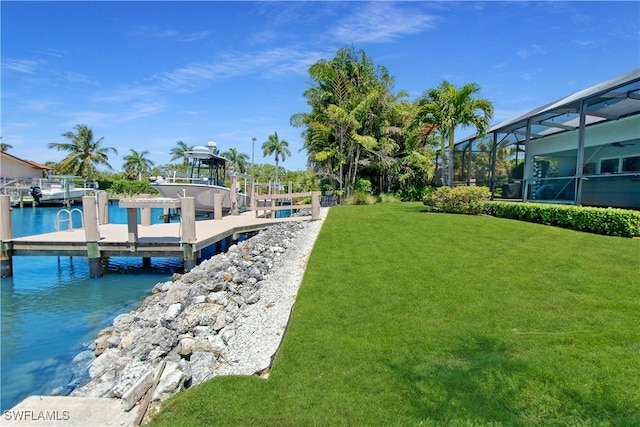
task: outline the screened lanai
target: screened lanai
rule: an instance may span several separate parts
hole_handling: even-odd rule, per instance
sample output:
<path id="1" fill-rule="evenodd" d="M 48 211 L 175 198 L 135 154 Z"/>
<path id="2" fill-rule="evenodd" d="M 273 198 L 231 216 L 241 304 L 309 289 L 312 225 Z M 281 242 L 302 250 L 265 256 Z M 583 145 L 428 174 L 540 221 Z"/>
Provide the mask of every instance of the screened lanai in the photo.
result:
<path id="1" fill-rule="evenodd" d="M 474 136 L 456 143 L 454 154 L 454 181 L 463 185 L 484 185 L 491 188 L 494 199 L 503 199 L 584 205 L 620 207 L 640 209 L 640 68 L 629 73 L 594 86 L 491 127 L 483 138 Z"/>

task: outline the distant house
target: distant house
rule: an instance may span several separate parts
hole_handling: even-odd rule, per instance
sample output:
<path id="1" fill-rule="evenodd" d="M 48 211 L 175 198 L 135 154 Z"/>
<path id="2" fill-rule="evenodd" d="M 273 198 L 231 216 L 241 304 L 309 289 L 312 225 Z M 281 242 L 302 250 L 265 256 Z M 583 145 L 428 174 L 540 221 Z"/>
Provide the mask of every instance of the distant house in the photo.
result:
<path id="1" fill-rule="evenodd" d="M 0 152 L 0 179 L 5 182 L 16 181 L 30 181 L 35 178 L 38 179 L 44 177 L 48 171 L 53 168 L 28 160 L 24 160 L 4 152 Z"/>
<path id="2" fill-rule="evenodd" d="M 640 68 L 624 75 L 599 84 L 491 127 L 484 137 L 475 136 L 456 143 L 454 157 L 456 180 L 463 184 L 475 183 L 490 187 L 495 198 L 518 199 L 526 201 L 640 209 Z"/>

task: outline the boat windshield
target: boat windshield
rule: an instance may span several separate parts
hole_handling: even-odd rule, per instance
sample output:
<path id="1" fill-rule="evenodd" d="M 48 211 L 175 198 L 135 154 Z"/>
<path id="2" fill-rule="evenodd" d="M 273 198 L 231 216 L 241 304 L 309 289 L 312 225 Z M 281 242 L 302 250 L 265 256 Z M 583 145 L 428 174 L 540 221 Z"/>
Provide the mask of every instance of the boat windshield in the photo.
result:
<path id="1" fill-rule="evenodd" d="M 192 182 L 197 183 L 211 185 L 224 186 L 225 170 L 227 159 L 213 155 L 207 158 L 192 157 L 191 176 Z"/>

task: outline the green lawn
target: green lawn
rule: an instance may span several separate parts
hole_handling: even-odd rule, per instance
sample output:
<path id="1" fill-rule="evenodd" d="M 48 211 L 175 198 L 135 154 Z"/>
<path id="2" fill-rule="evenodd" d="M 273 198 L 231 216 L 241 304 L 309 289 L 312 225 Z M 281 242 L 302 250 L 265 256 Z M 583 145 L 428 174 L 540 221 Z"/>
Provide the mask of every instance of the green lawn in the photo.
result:
<path id="1" fill-rule="evenodd" d="M 153 425 L 164 426 L 226 425 L 233 426 L 419 425 L 482 426 L 640 425 L 640 240 L 608 237 L 504 219 L 425 213 L 420 204 L 391 203 L 368 206 L 341 206 L 332 208 L 312 253 L 294 310 L 291 323 L 269 379 L 238 377 L 219 378 L 179 394 L 166 402 Z"/>

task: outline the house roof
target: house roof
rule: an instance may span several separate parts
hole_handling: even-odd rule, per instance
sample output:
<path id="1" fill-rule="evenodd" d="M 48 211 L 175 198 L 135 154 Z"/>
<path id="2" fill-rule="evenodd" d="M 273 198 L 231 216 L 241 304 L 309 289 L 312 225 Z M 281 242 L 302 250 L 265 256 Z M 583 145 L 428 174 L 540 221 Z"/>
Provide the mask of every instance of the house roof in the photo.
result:
<path id="1" fill-rule="evenodd" d="M 34 161 L 21 159 L 6 152 L 1 152 L 2 156 L 7 156 L 19 162 L 26 164 L 31 167 L 38 169 L 44 170 L 48 170 L 52 169 L 51 167 L 38 163 Z"/>
<path id="2" fill-rule="evenodd" d="M 526 138 L 527 122 L 531 123 L 530 141 L 558 133 L 575 130 L 579 128 L 581 104 L 585 106 L 585 122 L 586 126 L 620 119 L 640 113 L 640 68 L 626 74 L 598 84 L 530 111 L 524 114 L 504 121 L 490 127 L 486 135 L 497 133 L 500 148 L 518 143 L 523 144 Z M 467 143 L 475 141 L 478 135 L 474 135 L 456 143 L 456 148 L 461 150 L 467 147 Z"/>

